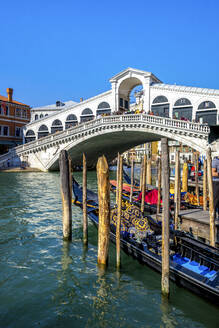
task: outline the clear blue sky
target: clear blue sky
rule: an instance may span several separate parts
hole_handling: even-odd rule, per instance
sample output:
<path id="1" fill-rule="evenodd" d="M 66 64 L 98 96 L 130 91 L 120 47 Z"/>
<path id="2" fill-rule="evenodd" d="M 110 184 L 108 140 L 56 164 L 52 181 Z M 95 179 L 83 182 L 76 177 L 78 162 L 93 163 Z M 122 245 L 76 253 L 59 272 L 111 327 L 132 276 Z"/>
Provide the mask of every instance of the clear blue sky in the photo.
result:
<path id="1" fill-rule="evenodd" d="M 14 98 L 32 106 L 44 105 L 53 103 L 57 100 L 72 100 L 79 101 L 81 96 L 85 99 L 110 89 L 109 78 L 128 67 L 136 68 L 152 72 L 165 83 L 212 88 L 219 89 L 219 0 L 157 0 L 152 1 L 142 0 L 135 1 L 125 0 L 85 0 L 81 1 L 67 0 L 21 0 L 1 1 L 1 25 L 0 29 L 1 41 L 0 64 L 0 95 L 6 95 L 6 87 L 14 87 Z"/>

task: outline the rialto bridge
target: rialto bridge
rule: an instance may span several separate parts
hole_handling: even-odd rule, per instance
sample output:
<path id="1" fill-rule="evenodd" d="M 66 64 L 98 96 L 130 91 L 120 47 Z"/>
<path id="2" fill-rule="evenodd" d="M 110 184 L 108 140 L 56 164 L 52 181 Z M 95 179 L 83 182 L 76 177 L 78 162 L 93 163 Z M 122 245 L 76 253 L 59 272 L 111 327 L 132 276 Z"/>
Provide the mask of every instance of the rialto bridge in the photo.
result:
<path id="1" fill-rule="evenodd" d="M 136 115 L 119 115 L 102 117 L 73 127 L 55 134 L 51 134 L 47 136 L 20 146 L 15 148 L 8 153 L 0 157 L 0 164 L 9 160 L 16 162 L 23 161 L 27 162 L 30 167 L 37 168 L 43 171 L 58 169 L 58 165 L 59 154 L 62 149 L 68 150 L 74 165 L 80 165 L 82 161 L 82 156 L 83 152 L 86 154 L 88 166 L 93 166 L 100 155 L 105 154 L 109 161 L 116 157 L 117 152 L 123 152 L 137 145 L 147 142 L 160 140 L 163 137 L 181 142 L 199 151 L 200 153 L 205 154 L 208 145 L 209 127 L 206 125 L 144 114 Z"/>
<path id="2" fill-rule="evenodd" d="M 98 156 L 104 153 L 110 160 L 114 158 L 118 151 L 122 152 L 142 143 L 159 140 L 163 137 L 178 141 L 195 149 L 204 154 L 209 143 L 209 125 L 217 126 L 219 122 L 218 116 L 219 100 L 219 90 L 163 84 L 156 76 L 149 72 L 128 68 L 110 79 L 111 89 L 94 97 L 82 101 L 78 103 L 71 101 L 64 103 L 57 101 L 55 105 L 33 108 L 31 122 L 24 127 L 24 145 L 14 148 L 7 154 L 0 156 L 0 167 L 8 161 L 13 165 L 22 161 L 27 162 L 29 166 L 45 170 L 54 170 L 58 168 L 58 157 L 61 149 L 68 149 L 74 165 L 80 165 L 83 151 L 87 154 L 88 165 L 93 165 L 96 161 Z M 130 97 L 131 91 L 137 86 L 142 86 L 141 91 L 136 94 L 137 103 L 142 111 L 141 115 L 128 114 L 131 110 Z M 218 152 L 216 140 L 211 146 L 213 151 Z M 102 113 L 110 116 L 101 117 Z"/>

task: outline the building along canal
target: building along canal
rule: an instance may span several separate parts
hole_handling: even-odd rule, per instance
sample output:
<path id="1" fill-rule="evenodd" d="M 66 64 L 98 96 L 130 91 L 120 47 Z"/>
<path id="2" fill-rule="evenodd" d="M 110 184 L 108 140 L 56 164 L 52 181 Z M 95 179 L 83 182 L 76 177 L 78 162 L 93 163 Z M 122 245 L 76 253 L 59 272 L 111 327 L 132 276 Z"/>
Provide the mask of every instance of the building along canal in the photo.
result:
<path id="1" fill-rule="evenodd" d="M 89 242 L 87 250 L 83 249 L 82 238 L 82 211 L 77 207 L 73 206 L 73 238 L 71 243 L 63 242 L 62 233 L 62 207 L 60 194 L 59 173 L 30 173 L 0 173 L 0 193 L 1 197 L 0 218 L 1 227 L 0 232 L 0 282 L 1 286 L 0 307 L 0 327 L 94 327 L 124 327 L 129 328 L 144 327 L 218 327 L 219 314 L 218 308 L 175 284 L 171 283 L 170 288 L 170 299 L 168 303 L 162 303 L 161 292 L 161 276 L 146 266 L 142 265 L 122 252 L 122 267 L 119 274 L 116 270 L 115 246 L 110 244 L 110 252 L 109 265 L 105 274 L 99 271 L 97 265 L 97 232 L 95 227 L 89 223 Z M 97 191 L 96 172 L 88 172 L 88 188 Z M 78 172 L 74 176 L 81 182 L 82 173 Z"/>

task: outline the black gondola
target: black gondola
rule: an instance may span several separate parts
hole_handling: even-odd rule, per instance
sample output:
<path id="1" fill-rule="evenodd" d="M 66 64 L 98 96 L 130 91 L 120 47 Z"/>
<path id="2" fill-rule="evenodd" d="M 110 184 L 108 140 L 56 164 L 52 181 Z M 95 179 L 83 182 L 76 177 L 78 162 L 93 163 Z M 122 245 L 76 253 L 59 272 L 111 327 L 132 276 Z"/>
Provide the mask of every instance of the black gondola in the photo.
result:
<path id="1" fill-rule="evenodd" d="M 192 204 L 182 199 L 181 200 L 181 209 L 202 209 L 203 207 L 201 206 Z M 151 213 L 156 213 L 156 211 L 157 205 L 152 204 L 152 205 L 145 202 L 145 210 Z M 126 183 L 131 185 L 131 179 L 127 173 L 123 169 L 123 177 L 126 182 Z M 174 199 L 173 201 L 174 196 L 173 195 L 171 196 L 170 194 L 170 204 L 173 210 L 174 208 Z M 129 199 L 129 193 L 124 191 L 122 197 L 127 200 Z M 134 186 L 136 187 L 139 187 L 139 183 L 135 178 L 134 182 Z M 136 201 L 134 198 L 133 201 L 137 206 L 140 206 L 140 201 Z M 111 187 L 112 191 L 114 191 L 114 189 L 115 188 Z M 138 193 L 134 193 L 136 197 L 139 192 Z M 183 197 L 185 193 L 182 193 L 182 195 Z M 153 186 L 148 186 L 151 187 Z"/>
<path id="2" fill-rule="evenodd" d="M 198 241 L 186 235 L 185 233 L 176 232 L 170 246 L 170 279 L 174 281 L 180 286 L 184 287 L 216 304 L 214 305 L 219 305 L 219 251 L 215 248 Z M 161 272 L 162 257 L 161 256 L 161 236 L 154 232 L 146 233 L 141 240 L 130 232 L 121 231 L 121 248 L 128 254 L 142 263 L 147 265 L 159 272 Z M 88 216 L 95 225 L 98 226 L 98 202 L 97 195 L 91 191 L 88 191 L 88 196 L 87 204 Z M 82 189 L 77 182 L 73 178 L 73 191 L 75 198 L 74 203 L 82 208 Z M 115 226 L 111 224 L 110 229 L 110 240 L 115 243 Z"/>

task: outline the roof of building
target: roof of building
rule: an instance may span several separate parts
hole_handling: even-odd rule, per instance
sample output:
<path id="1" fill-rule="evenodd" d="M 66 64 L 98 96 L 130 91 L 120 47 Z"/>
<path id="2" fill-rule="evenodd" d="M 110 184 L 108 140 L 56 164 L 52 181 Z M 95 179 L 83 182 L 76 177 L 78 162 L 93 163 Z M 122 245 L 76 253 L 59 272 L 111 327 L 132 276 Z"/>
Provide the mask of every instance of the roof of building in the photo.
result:
<path id="1" fill-rule="evenodd" d="M 57 106 L 56 103 L 54 104 L 43 106 L 38 107 L 34 107 L 30 110 L 32 111 L 39 110 L 44 110 L 49 111 L 68 109 L 66 108 L 74 106 L 78 104 L 79 103 L 74 101 L 70 101 L 62 102 L 60 100 L 60 106 Z"/>
<path id="2" fill-rule="evenodd" d="M 150 86 L 157 88 L 168 90 L 178 91 L 196 93 L 209 95 L 214 96 L 219 96 L 219 90 L 217 89 L 210 89 L 206 88 L 192 87 L 176 85 L 175 84 L 173 85 L 161 83 L 152 83 L 152 85 Z"/>
<path id="3" fill-rule="evenodd" d="M 31 107 L 28 105 L 23 103 L 13 100 L 9 102 L 12 103 L 21 105 Z M 9 103 L 8 98 L 9 97 L 5 97 L 0 95 L 0 101 L 4 101 Z"/>

